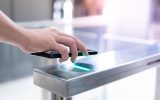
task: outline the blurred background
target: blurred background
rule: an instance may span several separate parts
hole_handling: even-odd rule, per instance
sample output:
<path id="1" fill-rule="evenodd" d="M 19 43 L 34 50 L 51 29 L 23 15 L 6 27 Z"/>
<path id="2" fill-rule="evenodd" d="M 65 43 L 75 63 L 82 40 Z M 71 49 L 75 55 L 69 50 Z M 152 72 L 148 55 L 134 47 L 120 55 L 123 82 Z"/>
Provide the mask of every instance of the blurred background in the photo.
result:
<path id="1" fill-rule="evenodd" d="M 149 41 L 158 41 L 160 38 L 160 28 L 159 24 L 160 20 L 160 0 L 0 0 L 0 10 L 1 10 L 16 23 L 24 27 L 31 28 L 43 28 L 53 26 L 60 30 L 73 35 L 77 36 L 80 40 L 84 42 L 87 48 L 94 49 L 100 52 L 104 52 L 109 50 L 118 49 L 124 49 L 128 46 L 114 45 L 112 41 L 105 39 L 107 38 L 111 38 L 117 41 L 125 41 L 146 43 Z M 32 56 L 21 51 L 17 48 L 4 44 L 0 43 L 0 99 L 3 100 L 50 100 L 50 94 L 45 90 L 43 90 L 33 84 L 32 74 L 33 68 L 44 67 L 53 64 L 57 63 L 57 59 L 52 60 L 38 57 Z M 153 68 L 153 69 L 140 73 L 113 83 L 78 95 L 73 98 L 79 100 L 160 100 L 160 96 L 158 95 L 160 92 L 159 79 L 160 73 L 158 68 Z"/>

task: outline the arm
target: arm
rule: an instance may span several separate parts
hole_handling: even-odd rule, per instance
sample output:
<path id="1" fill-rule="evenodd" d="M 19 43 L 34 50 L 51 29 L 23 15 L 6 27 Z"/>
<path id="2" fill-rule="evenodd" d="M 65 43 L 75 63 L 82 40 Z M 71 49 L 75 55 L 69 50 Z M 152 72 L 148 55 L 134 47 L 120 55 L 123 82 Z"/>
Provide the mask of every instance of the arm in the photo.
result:
<path id="1" fill-rule="evenodd" d="M 24 41 L 21 40 L 24 40 L 25 36 L 21 31 L 23 30 L 22 27 L 17 26 L 17 25 L 10 20 L 0 9 L 0 42 L 6 43 L 16 46 L 20 47 L 18 46 L 24 45 Z M 19 38 L 20 37 L 22 38 Z"/>
<path id="2" fill-rule="evenodd" d="M 6 43 L 18 47 L 24 51 L 27 52 L 41 52 L 45 51 L 54 50 L 58 52 L 62 55 L 62 59 L 61 57 L 60 61 L 64 61 L 68 59 L 68 50 L 65 46 L 69 47 L 72 54 L 71 60 L 74 62 L 78 54 L 78 50 L 80 50 L 86 54 L 87 56 L 87 51 L 85 47 L 80 40 L 79 40 L 75 37 L 58 31 L 53 28 L 37 29 L 28 29 L 17 25 L 12 21 L 1 11 L 0 12 L 0 42 Z"/>

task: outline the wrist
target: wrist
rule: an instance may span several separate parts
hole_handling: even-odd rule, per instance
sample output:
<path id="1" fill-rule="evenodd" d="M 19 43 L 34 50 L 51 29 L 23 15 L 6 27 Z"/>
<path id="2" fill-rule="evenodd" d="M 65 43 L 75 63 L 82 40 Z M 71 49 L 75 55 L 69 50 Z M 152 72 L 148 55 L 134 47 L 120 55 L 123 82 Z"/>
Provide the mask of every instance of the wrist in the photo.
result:
<path id="1" fill-rule="evenodd" d="M 0 10 L 0 42 L 1 42 L 13 45 L 19 47 L 24 47 L 26 44 L 27 38 L 27 34 L 26 30 L 28 30 L 16 24 L 11 20 L 2 12 Z"/>
<path id="2" fill-rule="evenodd" d="M 27 31 L 29 30 L 20 26 L 17 26 L 15 32 L 16 30 L 16 36 L 14 42 L 13 42 L 15 46 L 20 47 L 18 48 L 25 50 L 23 49 L 27 47 L 27 42 L 28 44 L 27 40 L 28 42 L 28 37 L 27 33 L 29 33 Z"/>

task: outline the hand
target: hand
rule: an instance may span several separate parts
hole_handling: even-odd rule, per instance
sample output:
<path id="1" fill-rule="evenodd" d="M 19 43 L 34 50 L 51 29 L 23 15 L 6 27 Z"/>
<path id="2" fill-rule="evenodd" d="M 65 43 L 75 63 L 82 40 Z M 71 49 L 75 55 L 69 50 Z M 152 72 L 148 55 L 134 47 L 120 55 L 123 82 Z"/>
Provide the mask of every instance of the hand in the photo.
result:
<path id="1" fill-rule="evenodd" d="M 20 46 L 20 47 L 23 51 L 31 53 L 38 52 L 42 52 L 47 51 L 54 50 L 58 52 L 62 55 L 62 59 L 61 57 L 60 62 L 62 62 L 68 60 L 69 56 L 68 55 L 68 49 L 65 47 L 69 47 L 71 54 L 72 52 L 71 60 L 73 63 L 78 55 L 78 50 L 80 50 L 86 54 L 87 55 L 88 55 L 87 51 L 85 47 L 82 42 L 75 37 L 61 32 L 59 32 L 53 28 L 46 28 L 44 29 L 24 29 L 23 33 L 27 35 L 26 36 L 25 43 L 22 44 L 26 44 L 24 46 Z"/>
<path id="2" fill-rule="evenodd" d="M 58 52 L 62 55 L 62 58 L 60 60 L 61 62 L 66 60 L 69 58 L 68 55 L 68 49 L 65 47 L 69 47 L 72 54 L 71 59 L 72 62 L 74 62 L 78 54 L 78 50 L 80 50 L 86 54 L 87 56 L 87 51 L 85 47 L 76 37 L 68 35 L 64 33 L 56 31 L 54 28 L 38 29 L 27 29 L 20 26 L 16 24 L 11 20 L 0 10 L 0 42 L 5 43 L 21 48 L 23 51 L 31 53 L 38 52 L 42 52 L 47 51 L 54 50 Z"/>

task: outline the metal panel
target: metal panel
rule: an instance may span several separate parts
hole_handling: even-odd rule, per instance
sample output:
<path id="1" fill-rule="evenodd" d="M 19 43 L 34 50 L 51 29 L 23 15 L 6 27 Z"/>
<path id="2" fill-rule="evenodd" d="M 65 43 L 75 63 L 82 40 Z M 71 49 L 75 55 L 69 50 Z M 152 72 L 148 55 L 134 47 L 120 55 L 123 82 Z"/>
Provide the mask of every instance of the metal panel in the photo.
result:
<path id="1" fill-rule="evenodd" d="M 155 96 L 155 100 L 160 100 L 160 68 L 157 68 L 156 83 Z"/>
<path id="2" fill-rule="evenodd" d="M 35 84 L 53 93 L 67 98 L 78 94 L 100 86 L 104 85 L 131 75 L 150 68 L 155 67 L 159 67 L 160 65 L 160 48 L 159 50 L 160 45 L 159 44 L 156 44 L 152 45 L 143 45 L 143 46 L 132 49 L 120 50 L 103 53 L 99 55 L 91 56 L 86 57 L 78 60 L 77 61 L 76 63 L 84 63 L 94 65 L 91 67 L 94 67 L 93 70 L 86 72 L 77 71 L 70 69 L 64 69 L 63 70 L 61 66 L 65 66 L 69 67 L 73 65 L 74 67 L 74 64 L 70 65 L 69 63 L 55 65 L 43 68 L 37 69 L 34 70 L 34 78 Z"/>

